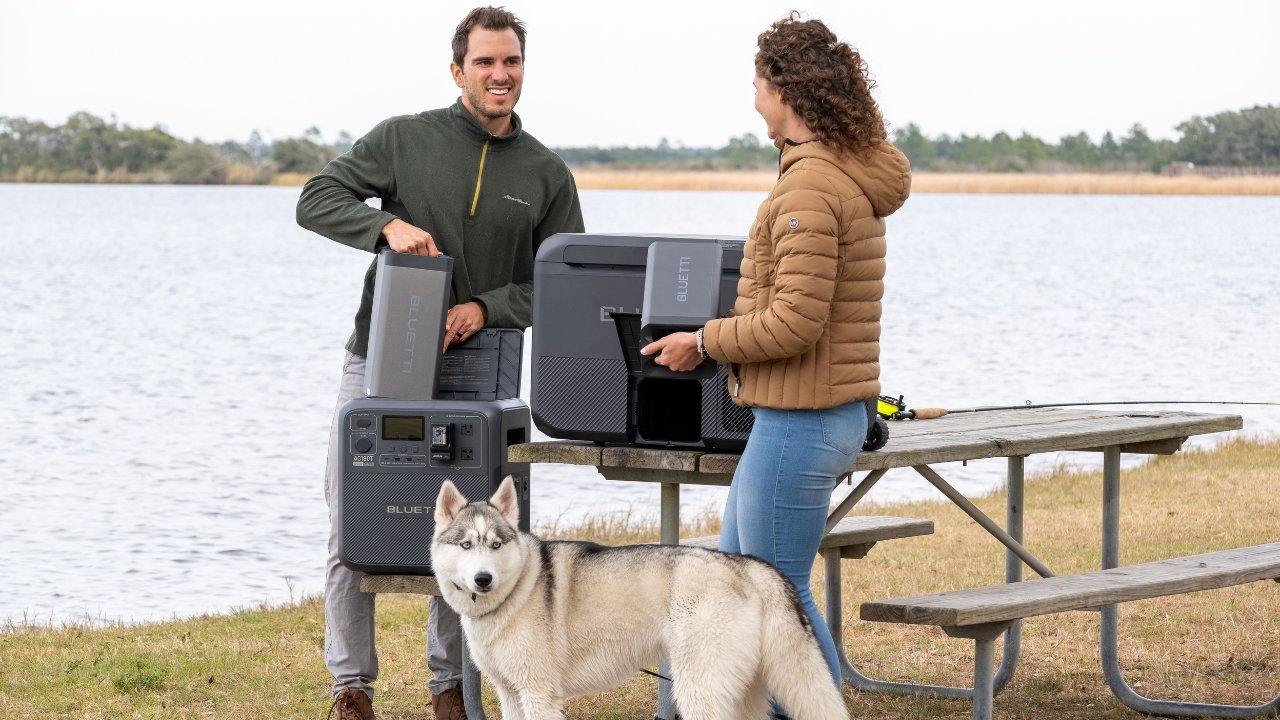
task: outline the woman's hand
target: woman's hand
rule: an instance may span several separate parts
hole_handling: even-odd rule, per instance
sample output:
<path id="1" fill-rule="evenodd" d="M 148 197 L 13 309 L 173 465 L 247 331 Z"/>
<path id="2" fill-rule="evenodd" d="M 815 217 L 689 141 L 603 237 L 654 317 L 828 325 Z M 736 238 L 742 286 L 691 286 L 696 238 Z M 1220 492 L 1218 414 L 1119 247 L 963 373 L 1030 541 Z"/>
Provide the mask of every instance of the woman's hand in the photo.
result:
<path id="1" fill-rule="evenodd" d="M 645 356 L 654 355 L 654 363 L 676 371 L 690 371 L 699 366 L 702 361 L 697 349 L 697 342 L 695 333 L 689 332 L 677 332 L 665 336 L 647 345 L 639 351 Z"/>

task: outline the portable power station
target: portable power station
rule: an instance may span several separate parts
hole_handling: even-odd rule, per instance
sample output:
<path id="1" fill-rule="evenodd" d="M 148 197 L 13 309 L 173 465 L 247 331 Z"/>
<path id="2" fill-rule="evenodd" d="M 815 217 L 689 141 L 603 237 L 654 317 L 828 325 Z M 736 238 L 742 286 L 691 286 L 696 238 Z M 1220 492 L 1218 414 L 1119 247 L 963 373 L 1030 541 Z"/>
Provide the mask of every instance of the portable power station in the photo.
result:
<path id="1" fill-rule="evenodd" d="M 431 575 L 430 546 L 434 531 L 434 504 L 445 479 L 451 480 L 466 498 L 488 499 L 508 474 L 513 477 L 519 498 L 521 529 L 528 530 L 529 502 L 529 464 L 507 462 L 507 448 L 530 439 L 530 412 L 520 399 L 415 401 L 365 398 L 351 401 L 340 412 L 342 453 L 337 502 L 333 503 L 337 515 L 339 558 L 346 566 L 369 573 Z"/>

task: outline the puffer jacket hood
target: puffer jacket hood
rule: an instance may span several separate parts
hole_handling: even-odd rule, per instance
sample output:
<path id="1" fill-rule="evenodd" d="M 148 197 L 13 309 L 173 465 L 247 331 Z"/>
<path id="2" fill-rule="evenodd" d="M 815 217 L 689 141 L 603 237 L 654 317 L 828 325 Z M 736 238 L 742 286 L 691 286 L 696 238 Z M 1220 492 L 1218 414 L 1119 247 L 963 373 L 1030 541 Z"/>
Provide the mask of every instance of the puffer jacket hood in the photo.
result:
<path id="1" fill-rule="evenodd" d="M 904 205 L 909 194 L 911 178 L 909 161 L 903 153 L 889 142 L 880 142 L 864 153 L 853 155 L 839 155 L 820 142 L 785 145 L 782 151 L 780 165 L 781 174 L 796 162 L 804 158 L 815 157 L 823 159 L 841 170 L 861 188 L 877 217 L 887 217 Z"/>

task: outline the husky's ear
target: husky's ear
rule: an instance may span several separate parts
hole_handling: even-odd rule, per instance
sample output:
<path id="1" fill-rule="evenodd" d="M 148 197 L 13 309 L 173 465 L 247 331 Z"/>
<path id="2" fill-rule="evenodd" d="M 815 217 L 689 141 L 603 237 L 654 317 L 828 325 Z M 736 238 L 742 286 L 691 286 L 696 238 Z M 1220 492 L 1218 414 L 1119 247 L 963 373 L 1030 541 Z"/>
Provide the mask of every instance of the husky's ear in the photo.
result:
<path id="1" fill-rule="evenodd" d="M 490 499 L 490 504 L 495 507 L 507 522 L 514 527 L 518 526 L 519 516 L 519 502 L 512 477 L 508 475 L 503 481 L 497 491 Z"/>
<path id="2" fill-rule="evenodd" d="M 435 527 L 437 533 L 450 524 L 467 502 L 451 481 L 446 479 L 443 484 L 437 498 L 434 517 Z"/>

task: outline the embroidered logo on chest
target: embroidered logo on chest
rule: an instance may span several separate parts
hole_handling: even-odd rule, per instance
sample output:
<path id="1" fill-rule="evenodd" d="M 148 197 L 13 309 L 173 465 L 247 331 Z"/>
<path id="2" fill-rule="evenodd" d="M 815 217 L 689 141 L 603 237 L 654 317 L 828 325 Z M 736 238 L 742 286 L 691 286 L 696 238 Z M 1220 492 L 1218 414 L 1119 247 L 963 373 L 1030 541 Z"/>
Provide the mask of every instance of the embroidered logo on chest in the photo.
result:
<path id="1" fill-rule="evenodd" d="M 795 229 L 799 227 L 799 222 L 798 218 L 792 217 L 788 222 L 788 224 L 791 229 Z"/>
<path id="2" fill-rule="evenodd" d="M 512 196 L 506 193 L 502 198 L 512 201 L 528 206 L 530 203 L 526 201 Z"/>

